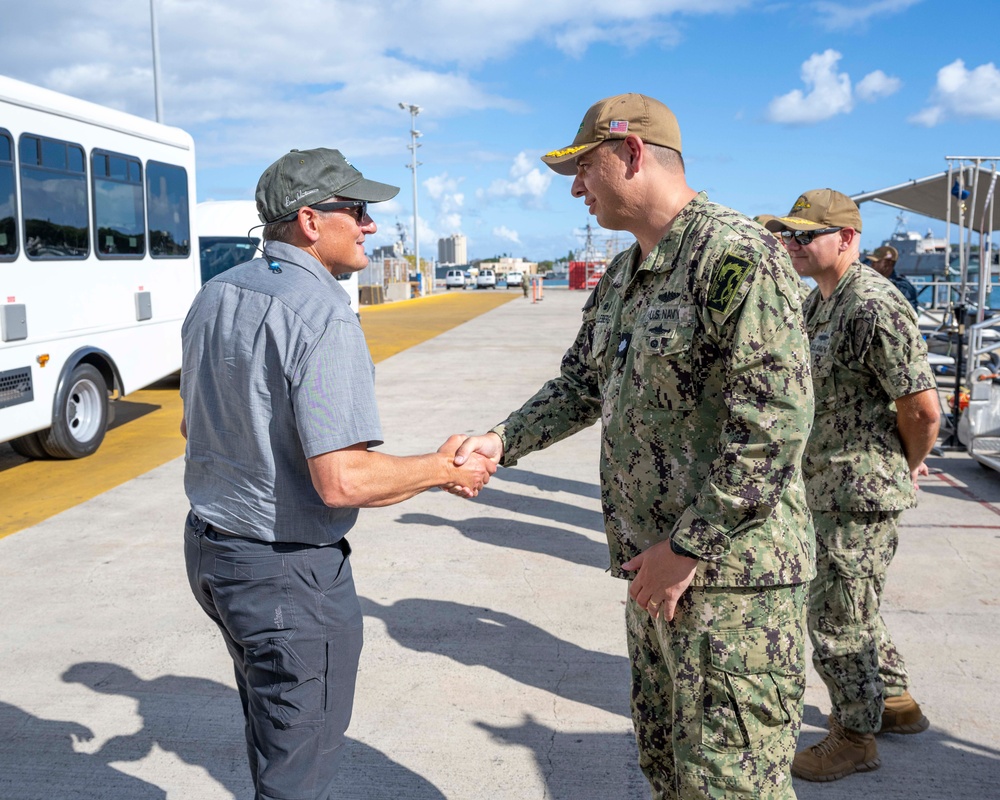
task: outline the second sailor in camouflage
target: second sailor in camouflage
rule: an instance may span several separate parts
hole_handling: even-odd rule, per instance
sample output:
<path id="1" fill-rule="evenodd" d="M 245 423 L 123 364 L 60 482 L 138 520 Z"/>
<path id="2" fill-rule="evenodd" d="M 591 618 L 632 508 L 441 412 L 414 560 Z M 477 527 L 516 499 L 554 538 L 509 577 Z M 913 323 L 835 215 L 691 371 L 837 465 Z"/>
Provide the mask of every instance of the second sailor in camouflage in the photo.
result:
<path id="1" fill-rule="evenodd" d="M 573 193 L 584 198 L 602 226 L 634 232 L 638 242 L 614 259 L 584 308 L 581 329 L 562 361 L 560 373 L 494 430 L 502 440 L 503 465 L 602 421 L 601 488 L 612 575 L 633 580 L 625 612 L 632 669 L 632 713 L 642 766 L 654 798 L 794 798 L 789 769 L 801 718 L 804 686 L 804 608 L 806 588 L 814 573 L 814 541 L 800 465 L 813 414 L 812 387 L 797 278 L 780 243 L 754 222 L 686 187 L 676 121 L 665 106 L 641 95 L 625 95 L 599 102 L 588 111 L 574 145 L 543 158 L 555 170 L 574 175 Z M 677 583 L 659 577 L 658 566 L 680 569 L 691 570 Z M 671 585 L 681 588 L 677 605 L 663 602 Z M 485 435 L 469 447 L 490 451 Z"/>
<path id="2" fill-rule="evenodd" d="M 864 737 L 879 731 L 885 698 L 904 695 L 908 682 L 905 665 L 882 619 L 879 608 L 887 570 L 897 549 L 897 522 L 903 510 L 916 504 L 914 478 L 936 435 L 938 410 L 935 381 L 912 307 L 887 280 L 857 260 L 857 238 L 862 222 L 855 203 L 840 193 L 825 189 L 804 193 L 786 217 L 772 218 L 766 226 L 783 234 L 797 272 L 818 282 L 803 306 L 810 342 L 817 411 L 803 463 L 809 505 L 814 517 L 817 545 L 817 575 L 811 587 L 808 620 L 815 667 L 829 689 L 835 727 Z M 794 774 L 817 780 L 832 780 L 844 768 L 823 750 L 823 758 L 797 757 Z M 865 750 L 858 749 L 857 769 L 870 769 L 878 765 L 875 744 L 865 739 Z"/>

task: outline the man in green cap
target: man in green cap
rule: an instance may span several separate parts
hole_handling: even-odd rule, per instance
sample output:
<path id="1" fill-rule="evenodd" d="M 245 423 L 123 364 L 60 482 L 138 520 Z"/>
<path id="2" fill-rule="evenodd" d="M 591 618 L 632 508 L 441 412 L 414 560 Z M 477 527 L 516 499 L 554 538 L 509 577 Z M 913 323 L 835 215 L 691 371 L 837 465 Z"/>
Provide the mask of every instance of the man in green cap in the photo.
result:
<path id="1" fill-rule="evenodd" d="M 560 373 L 489 433 L 466 440 L 457 451 L 456 462 L 477 451 L 507 466 L 600 420 L 602 503 L 613 576 L 630 580 L 625 615 L 632 674 L 632 712 L 640 763 L 654 798 L 794 798 L 789 768 L 801 719 L 804 688 L 804 605 L 814 566 L 814 544 L 799 464 L 814 411 L 808 357 L 796 277 L 780 242 L 743 215 L 716 204 L 687 185 L 677 119 L 664 104 L 638 93 L 604 99 L 588 110 L 573 143 L 542 158 L 555 172 L 574 177 L 572 189 L 604 228 L 631 231 L 637 243 L 615 258 L 584 306 L 581 330 L 563 359 Z"/>
<path id="2" fill-rule="evenodd" d="M 816 189 L 800 195 L 786 216 L 766 218 L 765 226 L 782 237 L 797 273 L 818 283 L 803 306 L 811 345 L 816 414 L 803 463 L 809 506 L 813 514 L 817 545 L 817 575 L 811 586 L 808 617 L 814 665 L 828 687 L 832 704 L 827 738 L 795 755 L 791 773 L 807 780 L 828 781 L 881 766 L 874 733 L 920 733 L 930 724 L 909 693 L 906 667 L 879 613 L 887 570 L 898 545 L 897 522 L 903 510 L 915 505 L 916 478 L 927 472 L 922 463 L 936 441 L 940 411 L 935 382 L 912 307 L 887 282 L 858 261 L 862 220 L 855 202 L 832 189 Z"/>
<path id="3" fill-rule="evenodd" d="M 365 179 L 337 150 L 321 149 L 288 152 L 264 172 L 257 186 L 257 207 L 264 226 L 264 256 L 228 270 L 202 286 L 183 325 L 182 397 L 184 404 L 182 431 L 187 438 L 184 484 L 191 508 L 185 527 L 185 554 L 190 585 L 200 606 L 218 626 L 232 658 L 245 719 L 245 735 L 256 800 L 324 800 L 332 796 L 352 708 L 357 668 L 362 645 L 362 615 L 354 585 L 346 536 L 362 507 L 390 505 L 437 485 L 471 498 L 487 481 L 495 466 L 483 459 L 456 467 L 452 459 L 458 441 L 444 444 L 440 453 L 400 458 L 370 450 L 382 442 L 373 384 L 374 368 L 354 309 L 334 275 L 363 269 L 368 263 L 363 242 L 377 230 L 367 204 L 391 199 L 399 188 Z"/>
<path id="4" fill-rule="evenodd" d="M 919 312 L 919 306 L 916 287 L 905 277 L 898 274 L 895 269 L 898 258 L 898 251 L 892 245 L 884 245 L 875 249 L 868 260 L 871 267 L 878 273 L 890 281 L 911 305 Z"/>

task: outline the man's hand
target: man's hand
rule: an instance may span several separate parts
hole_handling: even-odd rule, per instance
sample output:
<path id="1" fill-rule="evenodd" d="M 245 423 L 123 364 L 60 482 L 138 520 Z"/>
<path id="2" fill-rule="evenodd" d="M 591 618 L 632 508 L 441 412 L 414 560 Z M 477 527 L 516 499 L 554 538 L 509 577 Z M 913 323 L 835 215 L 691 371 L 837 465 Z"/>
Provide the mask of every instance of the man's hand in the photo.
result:
<path id="1" fill-rule="evenodd" d="M 929 475 L 929 468 L 927 467 L 925 462 L 921 462 L 915 469 L 911 471 L 911 478 L 915 492 L 920 490 L 918 483 L 918 477 Z"/>
<path id="2" fill-rule="evenodd" d="M 483 456 L 475 452 L 471 452 L 460 460 L 455 456 L 462 444 L 470 439 L 465 435 L 453 434 L 436 451 L 452 458 L 454 472 L 456 479 L 440 487 L 453 494 L 469 498 L 475 497 L 481 488 L 487 484 L 490 477 L 496 472 L 499 455 L 495 460 Z"/>
<path id="3" fill-rule="evenodd" d="M 503 453 L 503 443 L 499 435 L 493 432 L 482 435 L 467 437 L 458 448 L 454 459 L 456 465 L 462 465 L 471 454 L 476 453 L 491 461 L 494 466 L 498 465 Z M 448 443 L 457 437 L 457 435 L 449 438 Z"/>
<path id="4" fill-rule="evenodd" d="M 437 450 L 438 453 L 442 453 L 453 457 L 461 444 L 470 437 L 459 434 L 452 434 Z"/>
<path id="5" fill-rule="evenodd" d="M 674 618 L 678 601 L 693 580 L 698 563 L 697 559 L 675 554 L 671 549 L 669 540 L 654 545 L 621 566 L 626 571 L 638 570 L 630 585 L 629 594 L 635 602 L 644 608 L 653 616 L 662 615 L 668 622 Z"/>

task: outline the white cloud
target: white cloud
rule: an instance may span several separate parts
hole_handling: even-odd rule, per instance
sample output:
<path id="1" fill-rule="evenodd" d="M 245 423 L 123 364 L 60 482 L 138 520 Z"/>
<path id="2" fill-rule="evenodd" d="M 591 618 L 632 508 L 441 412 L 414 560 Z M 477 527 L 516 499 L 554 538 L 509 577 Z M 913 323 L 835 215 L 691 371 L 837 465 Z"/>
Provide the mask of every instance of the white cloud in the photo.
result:
<path id="1" fill-rule="evenodd" d="M 665 47 L 673 47 L 680 43 L 681 35 L 674 25 L 652 23 L 647 20 L 640 20 L 630 24 L 618 25 L 583 23 L 568 27 L 554 36 L 554 42 L 561 51 L 575 58 L 582 58 L 590 46 L 600 43 L 613 43 L 617 45 L 623 45 L 629 49 L 635 49 L 652 42 L 656 42 Z"/>
<path id="2" fill-rule="evenodd" d="M 924 0 L 878 0 L 874 2 L 865 2 L 850 4 L 839 2 L 817 2 L 812 5 L 812 9 L 819 14 L 821 20 L 825 27 L 831 30 L 855 30 L 866 25 L 872 18 L 900 13 L 919 3 Z"/>
<path id="3" fill-rule="evenodd" d="M 962 59 L 957 59 L 938 71 L 936 86 L 932 93 L 932 104 L 909 118 L 910 122 L 927 127 L 934 127 L 950 117 L 965 117 L 1000 120 L 1000 70 L 991 62 L 979 66 L 971 70 L 967 69 Z"/>
<path id="4" fill-rule="evenodd" d="M 892 95 L 901 88 L 902 82 L 899 78 L 886 75 L 882 70 L 877 70 L 863 77 L 856 87 L 856 96 L 860 99 L 870 103 L 878 99 Z"/>
<path id="5" fill-rule="evenodd" d="M 465 178 L 452 178 L 446 173 L 425 179 L 422 184 L 436 209 L 437 224 L 440 229 L 454 233 L 460 233 L 462 229 L 462 217 L 461 212 L 465 203 L 465 195 L 458 191 Z"/>
<path id="6" fill-rule="evenodd" d="M 437 176 L 433 176 L 424 180 L 423 185 L 430 196 L 435 199 L 439 200 L 448 195 L 457 191 L 462 179 L 454 179 L 449 177 L 447 172 Z"/>
<path id="7" fill-rule="evenodd" d="M 774 122 L 790 124 L 810 124 L 828 119 L 838 114 L 849 113 L 853 107 L 851 80 L 847 73 L 836 73 L 836 67 L 842 56 L 839 52 L 829 49 L 820 54 L 814 54 L 802 64 L 801 77 L 808 90 L 808 94 L 798 89 L 773 99 L 768 107 L 768 118 Z"/>
<path id="8" fill-rule="evenodd" d="M 730 13 L 752 5 L 752 0 L 590 0 L 583 15 L 578 0 L 500 0 L 490 3 L 459 3 L 454 0 L 426 0 L 420 4 L 373 0 L 361 5 L 347 0 L 300 0 L 294 15 L 274 0 L 245 0 L 236 7 L 227 0 L 158 0 L 157 11 L 164 104 L 176 125 L 208 117 L 251 119 L 275 100 L 294 99 L 301 106 L 323 92 L 339 98 L 343 126 L 362 104 L 395 110 L 398 101 L 418 102 L 444 115 L 480 109 L 518 110 L 519 104 L 484 88 L 469 76 L 469 68 L 505 58 L 533 40 L 579 57 L 593 43 L 610 42 L 636 47 L 654 40 L 668 46 L 677 43 L 675 19 L 682 16 Z M 4 24 L 0 32 L 0 72 L 111 105 L 115 100 L 133 112 L 149 116 L 152 106 L 149 4 L 129 3 L 122 8 L 96 0 L 35 0 L 4 8 Z M 59 47 L 41 47 L 32 30 Z M 307 113 L 298 122 L 309 125 Z"/>
<path id="9" fill-rule="evenodd" d="M 498 179 L 493 182 L 484 194 L 486 198 L 503 199 L 517 199 L 527 207 L 537 207 L 551 184 L 553 173 L 547 169 L 543 170 L 534 165 L 535 161 L 522 151 L 515 158 L 509 172 L 510 180 Z"/>
<path id="10" fill-rule="evenodd" d="M 521 244 L 520 238 L 518 232 L 510 229 L 505 226 L 501 226 L 492 228 L 492 233 L 496 238 L 507 240 L 517 244 Z"/>
<path id="11" fill-rule="evenodd" d="M 449 231 L 452 233 L 460 233 L 462 230 L 462 216 L 459 214 L 445 214 L 439 218 L 439 228 L 444 231 Z"/>
<path id="12" fill-rule="evenodd" d="M 942 122 L 945 117 L 944 109 L 940 107 L 928 107 L 910 116 L 908 119 L 911 123 L 927 127 L 934 127 Z"/>

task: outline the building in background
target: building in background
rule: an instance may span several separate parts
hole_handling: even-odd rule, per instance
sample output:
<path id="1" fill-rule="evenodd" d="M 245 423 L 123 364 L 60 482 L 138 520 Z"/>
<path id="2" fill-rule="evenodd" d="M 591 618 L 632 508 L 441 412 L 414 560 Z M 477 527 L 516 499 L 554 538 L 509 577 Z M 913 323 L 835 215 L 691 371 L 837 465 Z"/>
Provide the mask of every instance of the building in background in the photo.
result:
<path id="1" fill-rule="evenodd" d="M 466 237 L 462 234 L 454 234 L 446 238 L 442 238 L 438 240 L 438 262 L 441 264 L 449 264 L 462 265 L 467 263 L 467 242 Z"/>

